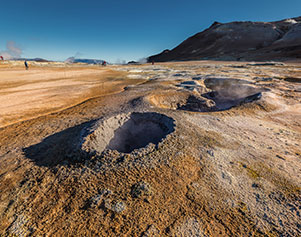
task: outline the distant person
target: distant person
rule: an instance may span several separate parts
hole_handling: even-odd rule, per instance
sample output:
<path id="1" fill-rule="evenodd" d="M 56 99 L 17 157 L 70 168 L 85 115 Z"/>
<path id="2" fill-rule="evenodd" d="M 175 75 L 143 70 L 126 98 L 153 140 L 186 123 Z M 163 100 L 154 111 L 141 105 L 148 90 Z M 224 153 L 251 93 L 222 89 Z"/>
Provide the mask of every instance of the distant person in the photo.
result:
<path id="1" fill-rule="evenodd" d="M 27 70 L 28 70 L 29 67 L 27 61 L 25 59 L 24 63 L 26 71 Z"/>
<path id="2" fill-rule="evenodd" d="M 106 66 L 107 62 L 105 61 L 103 61 L 102 66 Z"/>
<path id="3" fill-rule="evenodd" d="M 152 65 L 154 65 L 154 61 L 152 61 Z"/>

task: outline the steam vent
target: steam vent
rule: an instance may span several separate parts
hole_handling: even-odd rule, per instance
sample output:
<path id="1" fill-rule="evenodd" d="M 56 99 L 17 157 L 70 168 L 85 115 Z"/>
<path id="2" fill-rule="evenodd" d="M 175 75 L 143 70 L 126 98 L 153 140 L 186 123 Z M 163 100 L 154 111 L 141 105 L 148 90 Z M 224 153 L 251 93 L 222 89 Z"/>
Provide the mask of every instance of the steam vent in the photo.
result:
<path id="1" fill-rule="evenodd" d="M 130 153 L 136 149 L 147 147 L 151 143 L 157 145 L 169 134 L 173 132 L 175 127 L 173 119 L 162 114 L 149 112 L 143 113 L 134 113 L 122 114 L 98 122 L 91 128 L 83 132 L 85 136 L 82 136 L 81 149 L 91 154 L 101 154 L 105 149 L 116 150 L 121 153 Z"/>
<path id="2" fill-rule="evenodd" d="M 245 80 L 228 78 L 207 78 L 202 81 L 203 82 L 185 81 L 175 86 L 182 89 L 179 91 L 170 91 L 148 96 L 148 101 L 153 105 L 160 108 L 176 110 L 183 110 L 195 112 L 210 112 L 228 110 L 234 107 L 238 107 L 244 104 L 254 102 L 260 100 L 262 96 L 262 92 L 266 92 L 270 90 L 261 86 L 255 86 L 250 82 Z"/>

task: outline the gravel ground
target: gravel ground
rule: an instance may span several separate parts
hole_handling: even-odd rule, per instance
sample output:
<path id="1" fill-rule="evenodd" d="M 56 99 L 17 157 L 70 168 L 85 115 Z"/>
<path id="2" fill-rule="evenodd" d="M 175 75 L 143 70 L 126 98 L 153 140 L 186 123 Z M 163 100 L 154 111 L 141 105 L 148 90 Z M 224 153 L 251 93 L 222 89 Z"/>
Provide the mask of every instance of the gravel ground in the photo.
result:
<path id="1" fill-rule="evenodd" d="M 122 74 L 124 82 L 121 90 L 113 94 L 104 94 L 94 91 L 93 97 L 59 111 L 29 119 L 0 128 L 0 235 L 34 236 L 49 235 L 150 236 L 270 236 L 301 236 L 300 216 L 301 198 L 301 118 L 300 91 L 301 66 L 297 64 L 255 64 L 231 62 L 189 62 L 134 66 L 116 66 L 109 69 Z M 225 102 L 224 97 L 217 99 L 211 95 L 226 95 L 228 101 L 236 101 L 231 106 L 216 110 L 216 104 Z M 220 79 L 231 81 L 231 86 L 219 85 Z M 259 92 L 260 96 L 248 101 L 248 97 Z M 242 81 L 249 89 L 240 86 Z M 230 93 L 234 87 L 237 93 Z M 220 87 L 212 87 L 212 82 Z M 245 91 L 239 95 L 239 90 Z"/>

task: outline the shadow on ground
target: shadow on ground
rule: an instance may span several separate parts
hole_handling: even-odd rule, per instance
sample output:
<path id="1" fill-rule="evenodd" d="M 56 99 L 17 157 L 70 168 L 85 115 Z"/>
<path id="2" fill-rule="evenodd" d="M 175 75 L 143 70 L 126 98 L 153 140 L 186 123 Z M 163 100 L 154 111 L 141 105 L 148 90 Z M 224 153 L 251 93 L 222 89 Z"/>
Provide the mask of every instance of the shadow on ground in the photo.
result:
<path id="1" fill-rule="evenodd" d="M 22 149 L 25 155 L 25 156 L 35 162 L 36 165 L 40 166 L 53 167 L 57 165 L 69 165 L 67 164 L 80 161 L 80 155 L 78 152 L 78 157 L 74 157 L 76 149 L 76 144 L 80 137 L 81 130 L 85 127 L 90 126 L 95 123 L 96 119 L 88 122 L 75 126 L 54 134 L 44 139 L 39 143 Z"/>
<path id="2" fill-rule="evenodd" d="M 72 127 L 52 135 L 46 138 L 39 143 L 23 149 L 25 156 L 33 161 L 39 166 L 43 166 L 52 167 L 58 165 L 65 165 L 82 162 L 86 159 L 95 155 L 99 155 L 106 150 L 115 150 L 121 154 L 130 153 L 137 149 L 144 148 L 151 144 L 157 145 L 166 138 L 167 135 L 175 131 L 174 119 L 162 114 L 151 112 L 146 112 L 140 113 L 134 112 L 130 114 L 121 114 L 105 120 L 95 120 Z"/>

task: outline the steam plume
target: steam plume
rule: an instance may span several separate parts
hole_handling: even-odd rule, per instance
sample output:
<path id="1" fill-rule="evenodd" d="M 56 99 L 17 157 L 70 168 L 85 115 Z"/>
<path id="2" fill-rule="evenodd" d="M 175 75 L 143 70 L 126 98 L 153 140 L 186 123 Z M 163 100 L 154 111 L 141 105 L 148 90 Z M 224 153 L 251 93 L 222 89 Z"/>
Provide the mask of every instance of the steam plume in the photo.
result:
<path id="1" fill-rule="evenodd" d="M 4 59 L 7 60 L 18 58 L 20 58 L 22 54 L 22 49 L 18 47 L 14 41 L 8 41 L 6 45 L 6 50 L 2 51 L 0 51 L 0 55 L 3 56 Z"/>
<path id="2" fill-rule="evenodd" d="M 76 52 L 74 56 L 69 57 L 63 62 L 68 63 L 74 63 L 76 59 L 80 57 L 81 55 L 82 57 L 82 53 L 78 52 Z"/>
<path id="3" fill-rule="evenodd" d="M 75 61 L 75 57 L 70 57 L 68 58 L 63 62 L 68 63 L 73 63 Z"/>

